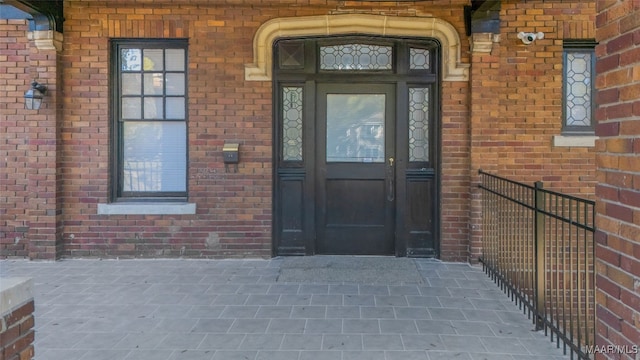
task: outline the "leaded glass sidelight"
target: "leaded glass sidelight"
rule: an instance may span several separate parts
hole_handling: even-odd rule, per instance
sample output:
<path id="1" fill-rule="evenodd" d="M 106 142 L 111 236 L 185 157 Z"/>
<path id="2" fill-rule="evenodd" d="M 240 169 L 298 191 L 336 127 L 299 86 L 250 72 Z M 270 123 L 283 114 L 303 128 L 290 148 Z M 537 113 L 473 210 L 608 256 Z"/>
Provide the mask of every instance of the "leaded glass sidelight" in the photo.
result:
<path id="1" fill-rule="evenodd" d="M 283 156 L 283 161 L 300 161 L 303 159 L 302 154 L 302 133 L 303 91 L 302 87 L 282 87 L 282 112 L 283 132 L 282 136 Z"/>
<path id="2" fill-rule="evenodd" d="M 430 70 L 430 53 L 428 49 L 414 48 L 410 48 L 410 70 Z"/>
<path id="3" fill-rule="evenodd" d="M 425 162 L 429 161 L 429 88 L 409 88 L 409 161 L 416 162 Z"/>
<path id="4" fill-rule="evenodd" d="M 571 52 L 566 54 L 566 74 L 565 95 L 566 126 L 578 126 L 591 127 L 591 62 L 592 60 L 591 53 Z"/>
<path id="5" fill-rule="evenodd" d="M 354 44 L 344 44 L 329 46 L 320 46 L 320 69 L 325 70 L 392 70 L 392 55 L 393 51 L 391 46 L 383 46 L 353 43 Z"/>

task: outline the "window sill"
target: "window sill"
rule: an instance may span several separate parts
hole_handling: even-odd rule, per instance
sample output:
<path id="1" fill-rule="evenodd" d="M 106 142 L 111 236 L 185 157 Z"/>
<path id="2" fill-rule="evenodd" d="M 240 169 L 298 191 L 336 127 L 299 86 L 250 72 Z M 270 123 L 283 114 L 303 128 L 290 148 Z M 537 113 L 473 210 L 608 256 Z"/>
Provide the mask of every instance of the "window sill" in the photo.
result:
<path id="1" fill-rule="evenodd" d="M 557 135 L 553 137 L 553 145 L 556 147 L 595 147 L 595 142 L 598 137 L 591 135 L 575 135 L 571 136 Z"/>
<path id="2" fill-rule="evenodd" d="M 188 215 L 196 213 L 196 203 L 172 203 L 168 202 L 154 203 L 150 202 L 140 203 L 122 203 L 98 204 L 98 215 Z"/>

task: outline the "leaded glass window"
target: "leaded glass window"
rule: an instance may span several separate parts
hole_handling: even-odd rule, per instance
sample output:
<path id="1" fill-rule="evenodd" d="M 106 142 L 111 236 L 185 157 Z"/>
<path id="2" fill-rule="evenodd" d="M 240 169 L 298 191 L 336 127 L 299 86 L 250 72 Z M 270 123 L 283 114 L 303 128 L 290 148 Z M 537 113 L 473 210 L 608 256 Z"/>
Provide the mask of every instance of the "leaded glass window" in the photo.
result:
<path id="1" fill-rule="evenodd" d="M 564 94 L 564 117 L 563 130 L 566 132 L 593 132 L 593 107 L 594 54 L 593 47 L 587 47 L 583 42 L 576 44 L 570 41 L 566 41 L 564 52 Z"/>
<path id="2" fill-rule="evenodd" d="M 414 48 L 410 48 L 410 70 L 430 70 L 430 53 L 428 49 Z"/>
<path id="3" fill-rule="evenodd" d="M 416 162 L 429 162 L 429 157 L 429 88 L 416 88 L 409 88 L 409 161 Z"/>
<path id="4" fill-rule="evenodd" d="M 329 46 L 320 46 L 320 69 L 325 70 L 392 70 L 392 46 L 385 46 L 354 43 L 350 44 L 344 44 Z"/>
<path id="5" fill-rule="evenodd" d="M 303 91 L 302 87 L 283 87 L 282 92 L 282 110 L 283 132 L 282 136 L 283 156 L 284 161 L 302 161 L 302 127 L 303 105 Z"/>

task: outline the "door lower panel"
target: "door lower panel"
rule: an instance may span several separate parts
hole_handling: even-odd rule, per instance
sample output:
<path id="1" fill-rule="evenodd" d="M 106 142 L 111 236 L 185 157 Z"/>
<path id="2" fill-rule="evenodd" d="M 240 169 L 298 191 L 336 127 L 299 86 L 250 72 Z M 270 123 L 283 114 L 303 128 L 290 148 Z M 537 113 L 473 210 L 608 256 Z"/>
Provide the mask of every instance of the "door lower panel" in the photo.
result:
<path id="1" fill-rule="evenodd" d="M 409 176 L 406 180 L 406 195 L 404 201 L 400 202 L 404 204 L 403 211 L 398 214 L 399 222 L 399 227 L 400 236 L 406 239 L 407 243 L 407 256 L 434 256 L 436 251 L 435 248 L 435 239 L 433 231 L 435 223 L 433 223 L 436 203 L 434 198 L 435 186 L 434 178 L 430 176 Z"/>
<path id="2" fill-rule="evenodd" d="M 326 182 L 326 197 L 325 201 L 326 215 L 326 226 L 374 226 L 383 227 L 385 219 L 385 207 L 384 180 L 361 180 L 339 179 L 328 179 Z"/>
<path id="3" fill-rule="evenodd" d="M 320 228 L 318 247 L 318 252 L 324 254 L 379 255 L 388 255 L 393 254 L 393 242 L 389 241 L 385 223 L 387 213 L 385 205 L 385 180 L 327 179 L 326 183 L 325 214 L 325 223 Z"/>

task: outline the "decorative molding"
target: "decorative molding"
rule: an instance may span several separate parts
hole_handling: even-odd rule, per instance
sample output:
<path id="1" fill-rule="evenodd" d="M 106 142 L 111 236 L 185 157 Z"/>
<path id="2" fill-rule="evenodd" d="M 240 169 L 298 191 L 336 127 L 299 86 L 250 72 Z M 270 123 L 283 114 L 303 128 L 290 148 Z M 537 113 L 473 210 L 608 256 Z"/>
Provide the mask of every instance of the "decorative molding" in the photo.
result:
<path id="1" fill-rule="evenodd" d="M 493 43 L 500 42 L 500 35 L 491 33 L 473 33 L 470 39 L 470 45 L 472 53 L 489 53 L 492 51 Z"/>
<path id="2" fill-rule="evenodd" d="M 265 22 L 257 31 L 253 39 L 253 63 L 245 65 L 245 81 L 270 81 L 272 77 L 273 45 L 278 38 L 289 37 L 339 35 L 352 34 L 361 34 L 387 36 L 428 37 L 437 39 L 441 45 L 443 81 L 468 81 L 470 63 L 461 63 L 461 44 L 459 34 L 451 24 L 441 19 L 433 17 L 400 17 L 377 15 L 355 14 L 340 14 L 338 15 L 308 16 L 304 17 L 276 18 Z"/>
<path id="3" fill-rule="evenodd" d="M 32 31 L 28 33 L 28 39 L 34 41 L 35 45 L 38 50 L 55 50 L 58 52 L 62 52 L 63 38 L 63 34 L 59 32 L 51 30 L 44 31 Z"/>

